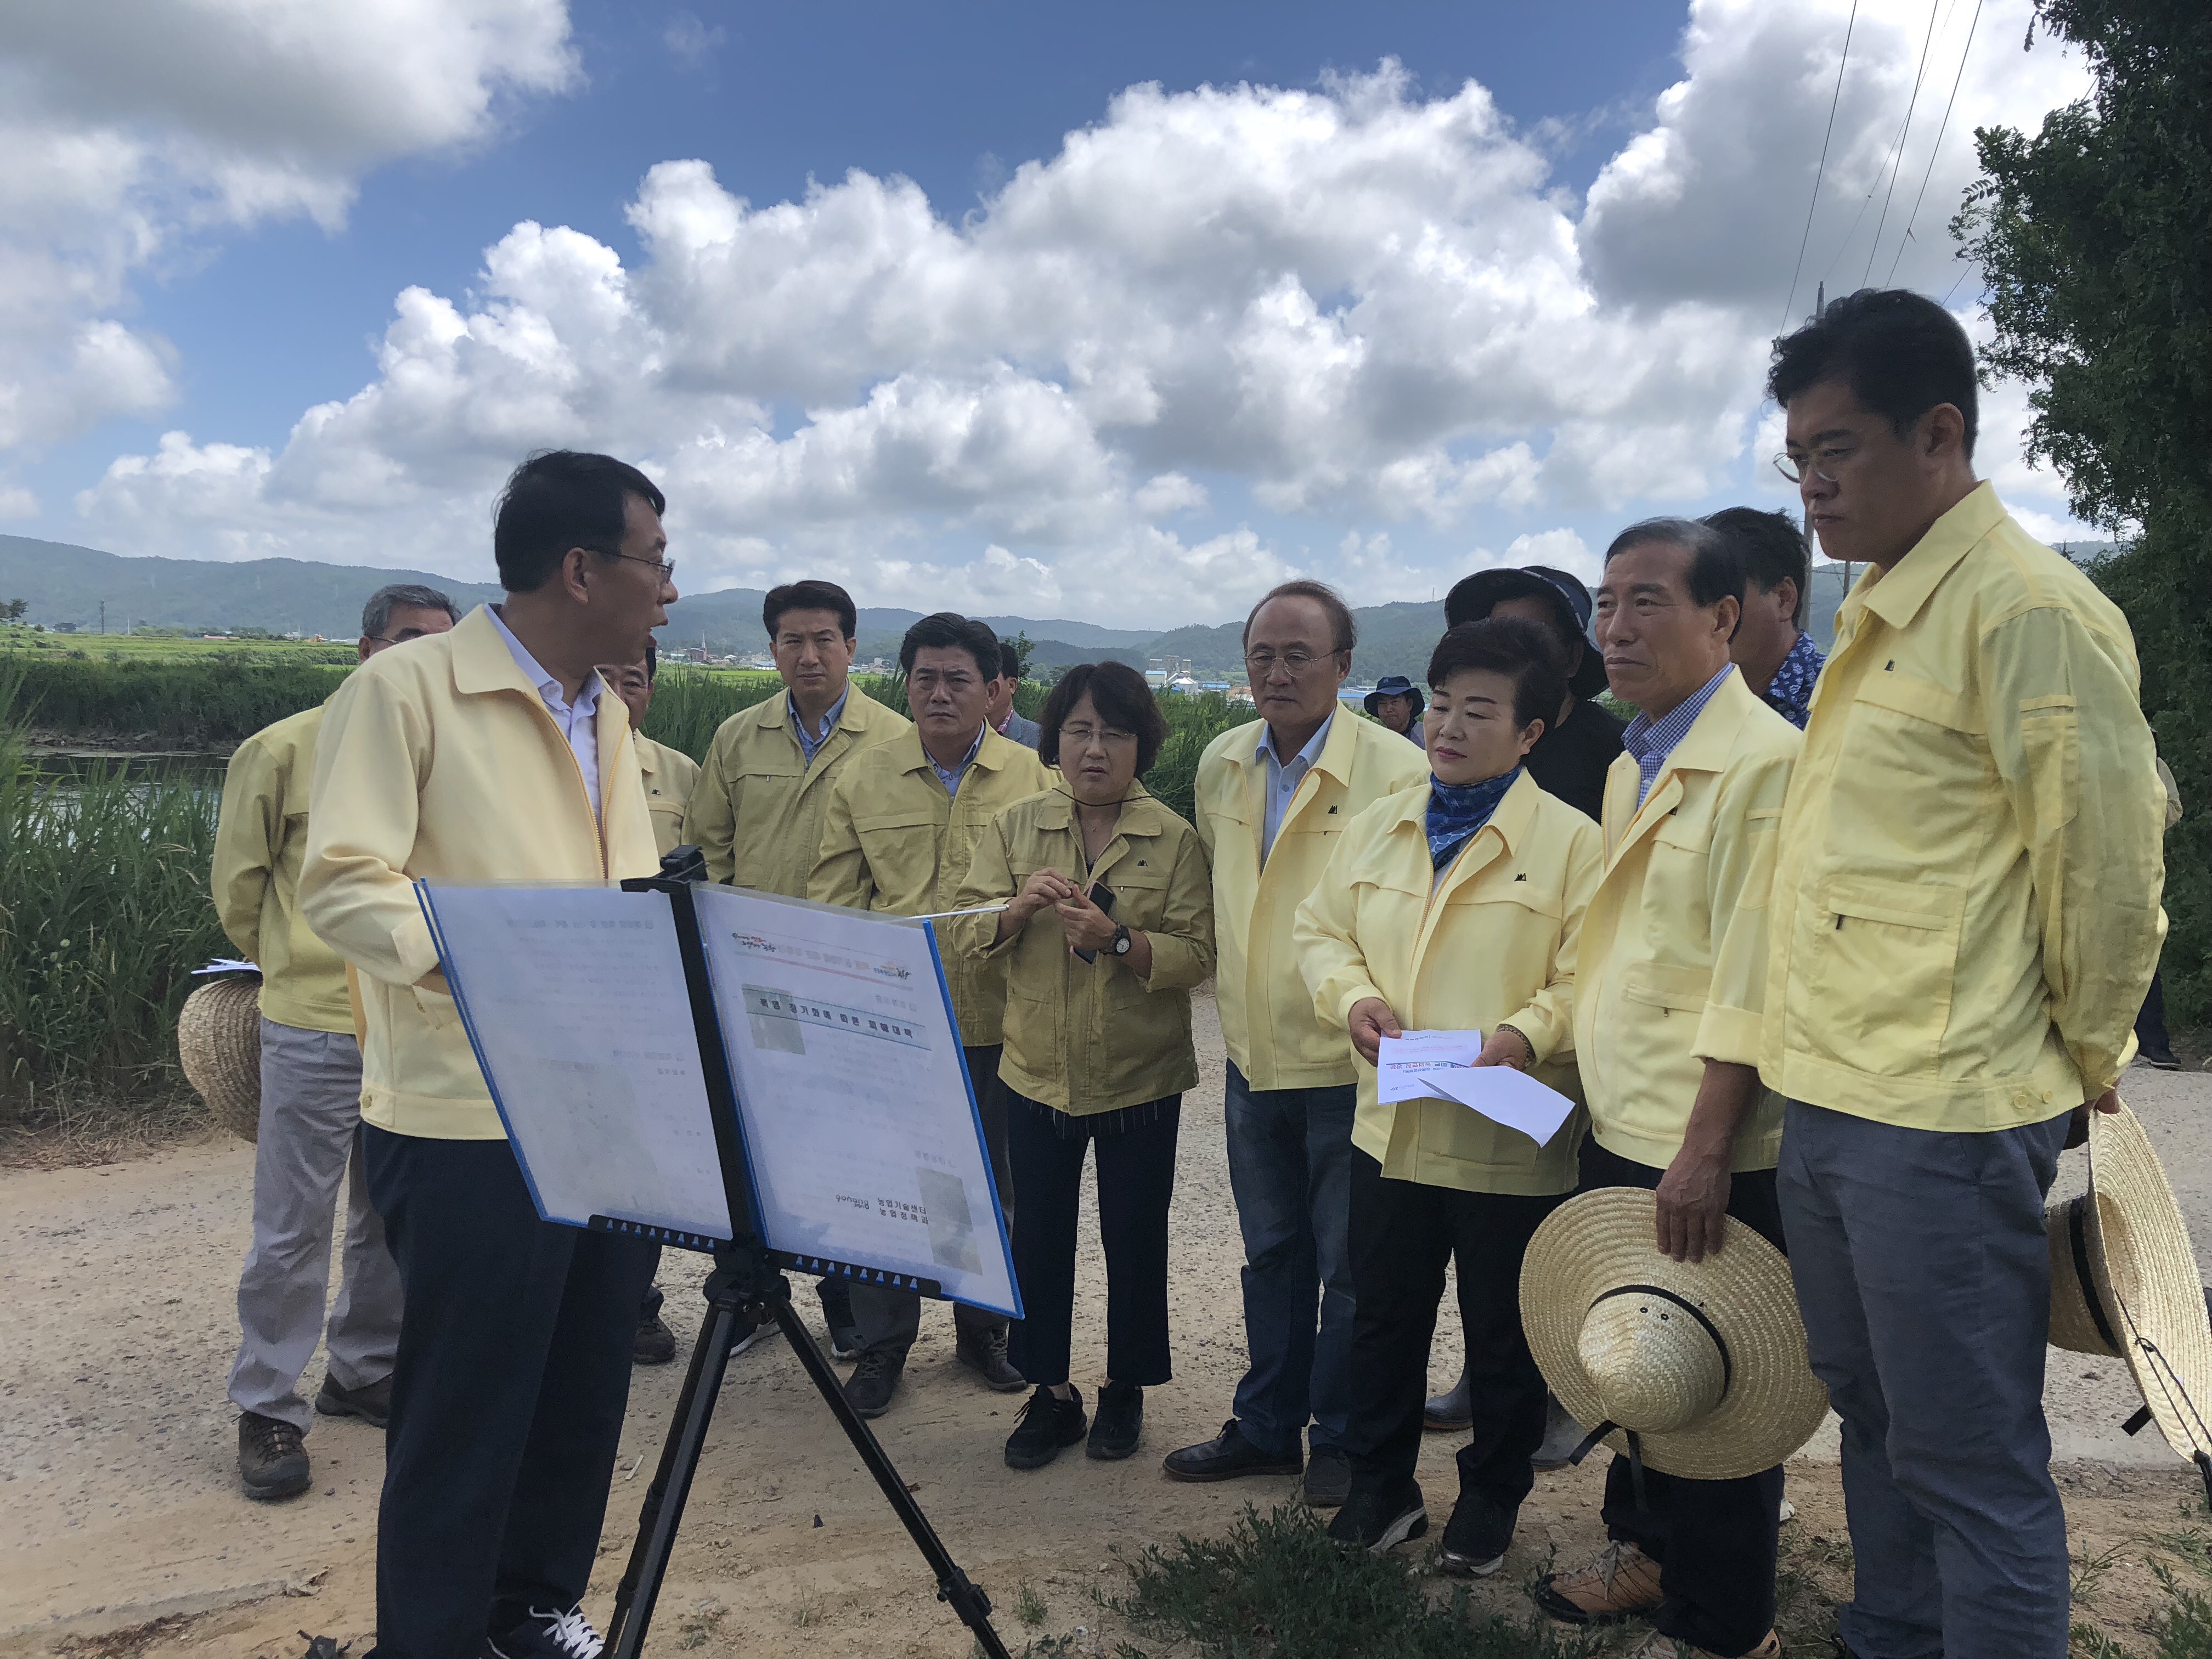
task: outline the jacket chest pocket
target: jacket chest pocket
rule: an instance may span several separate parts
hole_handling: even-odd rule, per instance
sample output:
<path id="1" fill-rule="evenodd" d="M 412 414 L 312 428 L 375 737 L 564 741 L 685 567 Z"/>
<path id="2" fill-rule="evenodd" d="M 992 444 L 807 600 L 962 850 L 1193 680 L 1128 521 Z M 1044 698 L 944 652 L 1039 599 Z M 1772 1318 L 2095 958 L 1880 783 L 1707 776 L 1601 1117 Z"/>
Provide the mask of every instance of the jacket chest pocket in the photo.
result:
<path id="1" fill-rule="evenodd" d="M 1932 1071 L 1948 1023 L 1964 905 L 1960 889 L 1869 877 L 1832 878 L 1811 901 L 1809 949 L 1813 954 L 1806 1024 L 1814 1032 L 1827 1032 L 1832 1057 L 1860 1071 L 1888 1075 L 1908 1075 Z"/>
<path id="2" fill-rule="evenodd" d="M 917 810 L 854 817 L 854 832 L 872 868 L 878 872 L 878 885 L 884 884 L 879 877 L 894 872 L 908 880 L 927 877 L 934 870 L 937 859 L 939 825 L 933 815 Z"/>
<path id="3" fill-rule="evenodd" d="M 1982 821 L 1998 785 L 1978 706 L 1934 681 L 1886 668 L 1874 668 L 1863 677 L 1849 712 L 1836 775 L 1869 781 L 1864 785 L 1832 792 L 1827 836 L 1830 846 L 1850 848 L 1856 858 L 1888 854 L 1917 863 L 1932 845 L 1972 846 L 1981 838 Z"/>

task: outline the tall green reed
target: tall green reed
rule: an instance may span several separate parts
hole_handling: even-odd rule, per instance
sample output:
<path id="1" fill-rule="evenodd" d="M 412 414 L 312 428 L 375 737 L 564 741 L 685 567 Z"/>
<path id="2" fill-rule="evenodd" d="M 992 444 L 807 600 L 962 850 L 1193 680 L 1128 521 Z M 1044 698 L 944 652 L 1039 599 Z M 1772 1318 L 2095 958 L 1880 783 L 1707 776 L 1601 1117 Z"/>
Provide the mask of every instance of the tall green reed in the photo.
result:
<path id="1" fill-rule="evenodd" d="M 173 1099 L 183 1089 L 173 1043 L 177 1009 L 191 988 L 190 970 L 227 950 L 206 886 L 219 799 L 208 781 L 174 772 L 130 774 L 109 765 L 62 780 L 40 775 L 24 763 L 19 714 L 23 686 L 19 666 L 0 666 L 0 1124 L 37 1122 L 71 1092 L 97 1091 L 112 1101 Z"/>
<path id="2" fill-rule="evenodd" d="M 83 738 L 149 740 L 167 746 L 193 747 L 234 744 L 276 720 L 325 701 L 349 672 L 343 665 L 271 662 L 243 653 L 236 660 L 222 657 L 133 662 L 79 661 L 19 654 L 10 659 L 17 691 L 12 715 L 19 722 L 41 732 Z"/>

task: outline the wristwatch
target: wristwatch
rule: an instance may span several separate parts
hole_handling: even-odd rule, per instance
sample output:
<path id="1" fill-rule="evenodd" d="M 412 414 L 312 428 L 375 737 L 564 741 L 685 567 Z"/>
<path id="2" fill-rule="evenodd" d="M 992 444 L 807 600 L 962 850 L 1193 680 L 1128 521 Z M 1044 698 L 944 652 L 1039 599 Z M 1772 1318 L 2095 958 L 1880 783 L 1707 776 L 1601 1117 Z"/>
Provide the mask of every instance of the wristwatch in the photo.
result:
<path id="1" fill-rule="evenodd" d="M 1127 956 L 1132 949 L 1131 930 L 1127 924 L 1116 924 L 1111 948 L 1113 954 L 1118 957 Z"/>

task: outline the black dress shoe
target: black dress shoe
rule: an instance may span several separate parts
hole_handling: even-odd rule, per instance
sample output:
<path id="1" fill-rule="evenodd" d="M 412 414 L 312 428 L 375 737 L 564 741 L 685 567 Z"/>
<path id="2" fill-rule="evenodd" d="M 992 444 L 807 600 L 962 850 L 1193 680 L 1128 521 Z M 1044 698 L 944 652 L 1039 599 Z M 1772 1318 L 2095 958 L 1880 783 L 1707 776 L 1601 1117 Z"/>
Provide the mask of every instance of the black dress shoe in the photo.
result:
<path id="1" fill-rule="evenodd" d="M 1236 1419 L 1225 1422 L 1220 1434 L 1212 1440 L 1173 1451 L 1164 1459 L 1164 1468 L 1170 1478 L 1189 1482 L 1210 1482 L 1249 1475 L 1299 1475 L 1304 1465 L 1301 1450 L 1295 1449 L 1286 1455 L 1266 1453 L 1244 1437 Z"/>
<path id="2" fill-rule="evenodd" d="M 1143 1390 L 1139 1385 L 1110 1382 L 1101 1387 L 1086 1449 L 1088 1457 L 1103 1461 L 1119 1461 L 1132 1455 L 1139 1443 L 1143 1421 Z"/>

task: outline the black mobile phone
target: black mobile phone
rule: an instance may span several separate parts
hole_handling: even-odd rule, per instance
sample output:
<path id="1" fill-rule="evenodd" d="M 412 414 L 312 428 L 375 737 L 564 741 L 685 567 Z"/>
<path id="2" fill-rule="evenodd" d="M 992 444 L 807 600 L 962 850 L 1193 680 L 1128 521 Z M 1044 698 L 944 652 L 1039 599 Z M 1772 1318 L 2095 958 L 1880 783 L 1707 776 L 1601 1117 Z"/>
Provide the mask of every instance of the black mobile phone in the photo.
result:
<path id="1" fill-rule="evenodd" d="M 1102 881 L 1093 882 L 1088 896 L 1094 905 L 1110 917 L 1114 910 L 1115 894 Z M 1095 963 L 1097 952 L 1078 949 L 1073 953 L 1087 963 Z"/>

